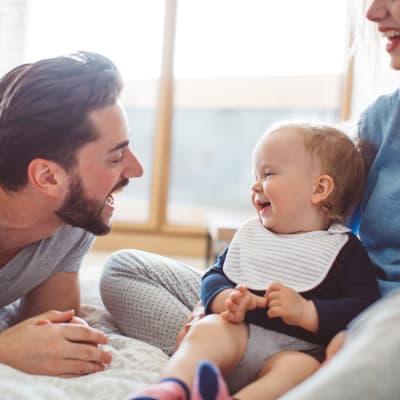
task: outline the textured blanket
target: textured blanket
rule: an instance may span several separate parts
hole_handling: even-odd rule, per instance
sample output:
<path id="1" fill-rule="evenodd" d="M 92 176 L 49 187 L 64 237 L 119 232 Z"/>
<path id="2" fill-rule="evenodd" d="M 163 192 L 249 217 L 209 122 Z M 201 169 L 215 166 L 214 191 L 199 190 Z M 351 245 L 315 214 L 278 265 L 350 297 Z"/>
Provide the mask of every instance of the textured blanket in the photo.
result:
<path id="1" fill-rule="evenodd" d="M 109 338 L 109 343 L 106 347 L 111 351 L 113 359 L 112 364 L 104 371 L 77 378 L 59 378 L 44 376 L 35 376 L 23 373 L 0 363 L 0 399 L 5 400 L 65 400 L 69 399 L 80 400 L 94 399 L 99 400 L 126 400 L 132 392 L 145 386 L 150 383 L 157 381 L 159 375 L 168 358 L 162 351 L 152 346 L 137 340 L 123 336 L 105 309 L 101 301 L 98 290 L 98 278 L 101 266 L 89 270 L 85 269 L 81 275 L 82 300 L 83 304 L 82 309 L 83 316 L 90 325 L 106 333 Z"/>

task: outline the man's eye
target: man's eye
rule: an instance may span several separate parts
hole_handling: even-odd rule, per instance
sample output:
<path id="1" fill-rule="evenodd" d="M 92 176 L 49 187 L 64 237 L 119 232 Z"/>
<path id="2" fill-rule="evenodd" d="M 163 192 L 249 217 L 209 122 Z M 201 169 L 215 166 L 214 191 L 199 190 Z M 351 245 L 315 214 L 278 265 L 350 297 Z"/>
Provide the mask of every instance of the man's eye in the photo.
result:
<path id="1" fill-rule="evenodd" d="M 115 158 L 111 160 L 111 163 L 115 164 L 119 163 L 123 161 L 125 152 L 124 151 L 120 151 L 115 154 Z"/>
<path id="2" fill-rule="evenodd" d="M 118 163 L 122 162 L 122 161 L 124 157 L 122 154 L 121 156 L 113 160 L 111 160 L 111 163 L 115 164 Z"/>

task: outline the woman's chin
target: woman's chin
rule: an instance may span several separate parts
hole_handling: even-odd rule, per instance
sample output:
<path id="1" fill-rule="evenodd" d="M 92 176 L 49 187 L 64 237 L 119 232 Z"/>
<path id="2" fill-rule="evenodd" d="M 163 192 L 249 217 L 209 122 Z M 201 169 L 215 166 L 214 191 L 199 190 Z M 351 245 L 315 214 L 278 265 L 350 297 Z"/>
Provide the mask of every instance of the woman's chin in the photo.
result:
<path id="1" fill-rule="evenodd" d="M 390 65 L 392 69 L 396 71 L 400 71 L 400 60 L 393 60 L 393 58 Z"/>

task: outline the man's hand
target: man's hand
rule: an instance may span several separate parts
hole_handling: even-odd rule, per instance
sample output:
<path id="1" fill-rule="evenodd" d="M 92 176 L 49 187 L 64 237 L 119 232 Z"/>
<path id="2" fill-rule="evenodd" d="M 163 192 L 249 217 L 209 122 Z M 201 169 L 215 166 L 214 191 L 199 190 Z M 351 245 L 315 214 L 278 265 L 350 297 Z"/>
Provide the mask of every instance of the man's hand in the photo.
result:
<path id="1" fill-rule="evenodd" d="M 74 317 L 74 310 L 64 312 L 50 311 L 24 321 L 6 330 L 0 334 L 0 362 L 27 373 L 45 375 L 62 376 L 67 377 L 83 375 L 103 370 L 111 361 L 111 355 L 97 346 L 108 342 L 107 337 L 102 333 L 82 323 Z"/>
<path id="2" fill-rule="evenodd" d="M 287 324 L 301 327 L 311 332 L 317 332 L 318 328 L 318 315 L 315 306 L 313 302 L 304 298 L 292 289 L 279 283 L 272 283 L 266 292 L 265 296 L 267 300 L 268 309 L 267 313 L 268 317 L 273 318 L 279 317 Z"/>
<path id="3" fill-rule="evenodd" d="M 245 315 L 247 311 L 252 310 L 259 307 L 266 307 L 267 302 L 266 298 L 258 296 L 250 292 L 245 285 L 238 285 L 233 292 L 231 292 L 225 301 L 225 306 L 226 310 L 221 313 L 220 316 L 229 322 L 236 323 L 240 323 L 244 321 Z"/>
<path id="4" fill-rule="evenodd" d="M 89 327 L 89 324 L 83 319 L 74 315 L 69 321 L 66 321 L 62 323 L 77 324 L 87 326 Z M 35 323 L 35 325 L 51 325 L 52 323 L 51 321 L 45 318 L 41 318 L 41 316 L 38 317 L 41 319 L 37 319 Z M 55 323 L 57 322 L 52 322 Z"/>

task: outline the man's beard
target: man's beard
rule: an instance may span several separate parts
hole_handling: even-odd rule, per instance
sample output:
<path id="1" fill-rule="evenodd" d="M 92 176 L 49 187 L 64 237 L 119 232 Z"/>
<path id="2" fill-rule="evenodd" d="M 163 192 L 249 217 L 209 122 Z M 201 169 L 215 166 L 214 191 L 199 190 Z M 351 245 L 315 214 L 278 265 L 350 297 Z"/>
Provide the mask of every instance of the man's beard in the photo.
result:
<path id="1" fill-rule="evenodd" d="M 107 198 L 101 201 L 89 198 L 85 196 L 82 182 L 79 176 L 72 175 L 68 195 L 59 209 L 55 212 L 58 217 L 66 223 L 76 227 L 82 228 L 96 235 L 105 235 L 111 230 L 111 222 L 102 220 L 102 212 L 106 204 Z M 128 179 L 124 178 L 119 181 L 111 191 L 111 193 L 118 189 L 128 185 Z"/>

